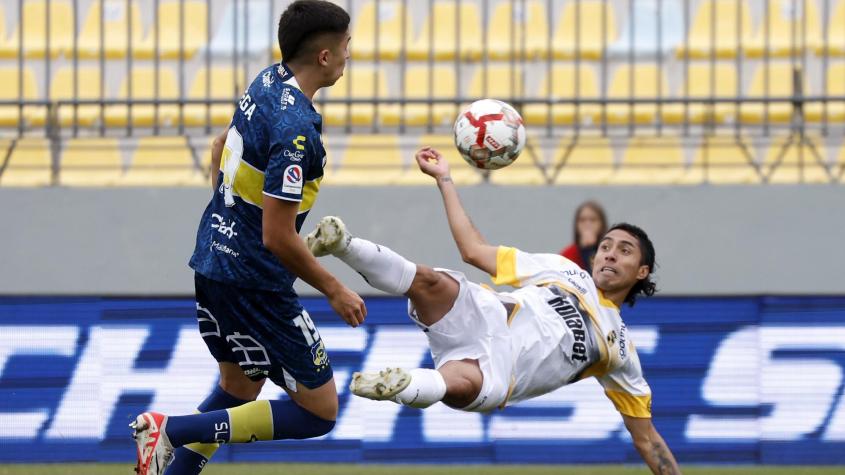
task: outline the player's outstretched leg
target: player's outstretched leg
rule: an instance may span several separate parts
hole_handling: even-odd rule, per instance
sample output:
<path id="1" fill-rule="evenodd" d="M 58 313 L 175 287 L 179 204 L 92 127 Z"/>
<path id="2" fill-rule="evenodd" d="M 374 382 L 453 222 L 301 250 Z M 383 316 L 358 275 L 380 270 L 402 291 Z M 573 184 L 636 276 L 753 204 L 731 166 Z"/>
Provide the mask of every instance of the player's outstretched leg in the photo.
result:
<path id="1" fill-rule="evenodd" d="M 255 441 L 314 438 L 327 434 L 335 426 L 335 421 L 323 419 L 302 408 L 295 401 L 259 400 L 229 409 L 184 416 L 169 416 L 153 412 L 146 412 L 138 416 L 132 424 L 138 452 L 138 475 L 160 475 L 171 461 L 174 449 L 193 443 L 246 443 Z"/>

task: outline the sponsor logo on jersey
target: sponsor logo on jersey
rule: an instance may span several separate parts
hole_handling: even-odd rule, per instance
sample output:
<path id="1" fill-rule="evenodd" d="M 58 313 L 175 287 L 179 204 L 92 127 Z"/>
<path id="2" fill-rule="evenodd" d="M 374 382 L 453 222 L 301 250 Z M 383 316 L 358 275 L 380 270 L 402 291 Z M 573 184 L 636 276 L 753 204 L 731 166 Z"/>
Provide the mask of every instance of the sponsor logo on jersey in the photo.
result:
<path id="1" fill-rule="evenodd" d="M 613 346 L 615 343 L 617 339 L 617 335 L 615 330 L 612 330 L 607 336 L 607 342 L 609 346 Z"/>
<path id="2" fill-rule="evenodd" d="M 568 298 L 558 296 L 546 302 L 562 318 L 567 326 L 572 331 L 574 338 L 570 357 L 574 360 L 586 363 L 588 359 L 587 357 L 586 336 L 586 326 L 583 317 L 579 311 Z"/>
<path id="3" fill-rule="evenodd" d="M 296 162 L 300 161 L 304 158 L 304 154 L 303 152 L 298 150 L 293 152 L 289 150 L 285 149 L 283 152 L 284 157 Z"/>
<path id="4" fill-rule="evenodd" d="M 216 230 L 225 236 L 230 239 L 238 235 L 234 230 L 236 223 L 233 219 L 228 224 L 224 217 L 216 213 L 212 213 L 212 218 L 214 222 L 211 224 L 211 228 Z"/>
<path id="5" fill-rule="evenodd" d="M 272 72 L 273 71 L 266 71 L 262 76 L 262 81 L 263 85 L 265 88 L 269 88 L 274 82 L 275 78 Z"/>
<path id="6" fill-rule="evenodd" d="M 293 106 L 295 103 L 295 98 L 292 93 L 290 88 L 285 88 L 282 93 L 281 98 L 281 110 L 286 110 L 288 106 Z"/>
<path id="7" fill-rule="evenodd" d="M 277 72 L 282 79 L 284 79 L 288 74 L 287 70 L 280 64 L 279 65 L 277 68 Z"/>
<path id="8" fill-rule="evenodd" d="M 285 170 L 283 176 L 283 185 L 282 189 L 283 193 L 299 194 L 302 192 L 303 184 L 303 176 L 301 167 L 298 165 L 289 165 Z"/>
<path id="9" fill-rule="evenodd" d="M 322 340 L 319 340 L 311 349 L 312 360 L 315 366 L 322 367 L 328 364 L 328 356 L 326 351 L 325 346 Z"/>
<path id="10" fill-rule="evenodd" d="M 292 141 L 293 145 L 298 149 L 296 150 L 305 150 L 304 142 L 306 142 L 306 137 L 301 135 L 299 135 Z"/>
<path id="11" fill-rule="evenodd" d="M 620 328 L 619 339 L 619 354 L 620 358 L 624 360 L 627 356 L 627 346 L 626 341 L 627 327 L 623 322 Z"/>

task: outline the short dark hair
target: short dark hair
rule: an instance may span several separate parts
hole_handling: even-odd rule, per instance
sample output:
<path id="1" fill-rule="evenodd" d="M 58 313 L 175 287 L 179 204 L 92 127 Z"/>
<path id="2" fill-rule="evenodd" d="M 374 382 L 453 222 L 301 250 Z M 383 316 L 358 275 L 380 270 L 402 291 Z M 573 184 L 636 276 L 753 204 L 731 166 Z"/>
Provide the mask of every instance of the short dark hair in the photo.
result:
<path id="1" fill-rule="evenodd" d="M 646 265 L 649 269 L 649 273 L 646 278 L 639 280 L 631 289 L 626 296 L 624 302 L 633 307 L 638 296 L 643 295 L 649 297 L 655 294 L 658 290 L 656 284 L 652 279 L 652 275 L 655 270 L 656 264 L 656 255 L 654 246 L 652 242 L 645 231 L 639 227 L 628 223 L 619 223 L 613 225 L 607 232 L 618 230 L 624 231 L 637 238 L 641 254 L 640 265 Z"/>
<path id="2" fill-rule="evenodd" d="M 295 60 L 310 47 L 312 42 L 323 34 L 340 34 L 348 31 L 350 20 L 349 14 L 341 7 L 330 2 L 322 0 L 297 0 L 288 6 L 281 16 L 279 22 L 278 39 L 282 57 L 285 62 L 290 62 Z"/>

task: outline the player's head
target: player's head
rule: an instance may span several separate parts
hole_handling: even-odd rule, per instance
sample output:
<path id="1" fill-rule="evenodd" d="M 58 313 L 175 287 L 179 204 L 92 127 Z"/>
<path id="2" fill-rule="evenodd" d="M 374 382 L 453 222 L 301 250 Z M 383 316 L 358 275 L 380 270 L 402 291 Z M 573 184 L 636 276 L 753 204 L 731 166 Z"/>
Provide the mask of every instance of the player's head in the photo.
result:
<path id="1" fill-rule="evenodd" d="M 288 64 L 310 67 L 315 65 L 321 72 L 322 86 L 329 86 L 335 83 L 342 75 L 348 57 L 349 31 L 350 17 L 344 9 L 330 2 L 321 0 L 297 0 L 288 6 L 281 16 L 278 31 L 278 38 L 283 60 Z"/>
<path id="2" fill-rule="evenodd" d="M 656 291 L 656 284 L 652 281 L 651 276 L 655 267 L 655 250 L 653 244 L 646 233 L 639 227 L 626 223 L 620 223 L 611 227 L 600 240 L 593 265 L 593 279 L 597 287 L 605 292 L 616 292 L 628 289 L 623 301 L 632 307 L 639 295 L 652 296 Z"/>

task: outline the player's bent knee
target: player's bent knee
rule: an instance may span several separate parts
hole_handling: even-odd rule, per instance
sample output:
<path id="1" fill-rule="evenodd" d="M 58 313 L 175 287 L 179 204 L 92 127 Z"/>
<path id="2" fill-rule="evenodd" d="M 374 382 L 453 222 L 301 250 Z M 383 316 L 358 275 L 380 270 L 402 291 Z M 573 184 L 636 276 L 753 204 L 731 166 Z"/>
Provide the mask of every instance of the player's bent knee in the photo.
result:
<path id="1" fill-rule="evenodd" d="M 266 380 L 262 379 L 257 381 L 250 380 L 242 372 L 240 376 L 225 373 L 221 373 L 219 385 L 226 392 L 231 395 L 240 399 L 252 401 L 256 399 L 260 393 Z"/>

